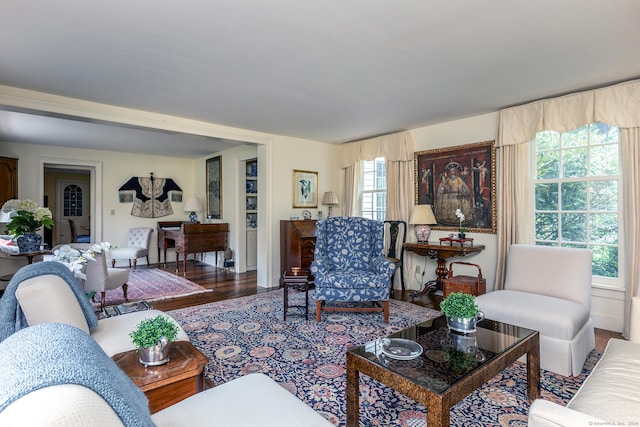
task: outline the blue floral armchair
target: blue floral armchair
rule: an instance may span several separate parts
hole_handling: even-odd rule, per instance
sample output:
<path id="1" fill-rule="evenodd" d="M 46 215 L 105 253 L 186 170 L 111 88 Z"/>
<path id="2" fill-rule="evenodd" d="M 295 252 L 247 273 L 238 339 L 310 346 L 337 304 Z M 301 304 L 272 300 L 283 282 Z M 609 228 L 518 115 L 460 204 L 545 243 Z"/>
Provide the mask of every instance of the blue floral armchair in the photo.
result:
<path id="1" fill-rule="evenodd" d="M 359 217 L 330 217 L 317 223 L 317 237 L 314 260 L 311 266 L 311 271 L 315 278 L 316 320 L 321 321 L 321 311 L 383 311 L 384 319 L 388 323 L 389 307 L 390 278 L 395 269 L 395 264 L 386 259 L 383 252 L 384 240 L 384 226 L 382 222 Z M 377 303 L 364 306 L 360 304 L 354 307 L 352 303 L 348 306 L 327 306 L 327 302 Z"/>

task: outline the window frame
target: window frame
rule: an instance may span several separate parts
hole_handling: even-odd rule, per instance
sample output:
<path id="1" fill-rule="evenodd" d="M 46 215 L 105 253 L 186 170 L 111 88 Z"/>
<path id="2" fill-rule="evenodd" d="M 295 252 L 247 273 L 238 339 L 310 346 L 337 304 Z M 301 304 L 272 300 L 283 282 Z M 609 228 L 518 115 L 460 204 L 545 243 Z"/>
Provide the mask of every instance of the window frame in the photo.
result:
<path id="1" fill-rule="evenodd" d="M 574 182 L 584 182 L 588 184 L 599 181 L 618 181 L 618 208 L 617 212 L 618 232 L 618 240 L 617 244 L 618 254 L 618 277 L 614 278 L 592 274 L 592 285 L 599 285 L 612 286 L 616 288 L 623 288 L 625 275 L 624 260 L 624 237 L 623 208 L 623 197 L 622 199 L 624 181 L 622 171 L 621 146 L 621 139 L 617 140 L 618 152 L 618 175 L 592 176 L 587 172 L 585 176 L 571 177 L 563 176 L 562 151 L 576 147 L 564 147 L 560 145 L 557 150 L 559 150 L 560 176 L 556 178 L 537 179 L 537 156 L 538 152 L 536 143 L 538 132 L 530 142 L 530 201 L 531 205 L 530 218 L 532 226 L 531 232 L 532 240 L 536 245 L 545 243 L 536 238 L 536 213 L 539 212 L 536 207 L 536 185 L 542 183 L 557 183 L 559 194 L 563 184 Z M 600 242 L 590 243 L 589 232 L 589 224 L 587 220 L 587 237 L 584 245 L 590 250 L 592 245 L 601 246 Z M 559 235 L 556 246 L 567 247 L 576 241 L 563 241 Z M 588 142 L 585 146 L 588 153 L 588 159 L 591 159 L 592 149 L 595 145 Z M 561 135 L 572 132 L 593 124 L 590 123 L 575 129 L 562 132 L 554 131 Z M 561 215 L 563 211 L 559 204 L 555 212 Z M 588 206 L 585 210 L 587 216 L 590 211 Z M 561 200 L 562 194 L 557 196 Z M 612 127 L 618 126 L 608 125 Z"/>
<path id="2" fill-rule="evenodd" d="M 386 161 L 383 156 L 372 160 L 360 160 L 360 167 L 358 203 L 358 215 L 362 217 L 384 221 L 386 217 L 387 207 L 387 191 Z M 366 179 L 365 174 L 373 174 L 374 187 L 376 181 L 380 179 L 378 175 L 381 170 L 377 168 L 377 164 L 381 164 L 384 172 L 384 189 L 379 188 L 365 189 L 365 185 Z M 384 204 L 382 208 L 374 209 L 374 206 L 378 206 L 373 202 L 376 196 L 381 194 L 384 196 Z M 365 210 L 365 194 L 369 194 L 373 195 L 372 200 L 372 208 Z M 367 170 L 366 164 L 373 164 L 373 170 Z M 368 217 L 365 213 L 371 214 Z"/>

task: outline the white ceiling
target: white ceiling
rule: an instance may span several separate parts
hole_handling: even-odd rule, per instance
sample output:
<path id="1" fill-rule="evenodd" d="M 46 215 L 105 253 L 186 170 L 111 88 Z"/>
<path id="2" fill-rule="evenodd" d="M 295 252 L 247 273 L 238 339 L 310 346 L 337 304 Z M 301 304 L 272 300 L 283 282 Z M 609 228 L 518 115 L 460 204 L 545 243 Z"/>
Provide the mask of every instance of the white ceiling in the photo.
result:
<path id="1" fill-rule="evenodd" d="M 640 0 L 547 0 L 525 1 L 501 0 L 196 0 L 92 0 L 1 0 L 0 5 L 0 84 L 260 132 L 338 143 L 460 119 L 543 98 L 606 85 L 640 77 Z M 206 155 L 218 150 L 215 139 L 58 118 L 15 111 L 0 111 L 0 140 L 89 147 L 189 157 Z M 234 142 L 223 141 L 222 150 Z"/>

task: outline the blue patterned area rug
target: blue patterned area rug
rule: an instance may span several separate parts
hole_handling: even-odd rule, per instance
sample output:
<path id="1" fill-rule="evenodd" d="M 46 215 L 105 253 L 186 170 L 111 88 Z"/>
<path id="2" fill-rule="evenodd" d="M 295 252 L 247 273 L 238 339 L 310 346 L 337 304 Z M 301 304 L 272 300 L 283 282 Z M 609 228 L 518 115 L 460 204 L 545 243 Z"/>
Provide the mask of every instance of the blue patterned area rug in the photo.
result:
<path id="1" fill-rule="evenodd" d="M 390 300 L 390 320 L 387 325 L 383 322 L 381 313 L 323 313 L 321 323 L 315 323 L 315 300 L 310 296 L 309 321 L 302 316 L 287 315 L 287 320 L 283 322 L 283 290 L 276 290 L 256 295 L 177 310 L 169 313 L 183 326 L 194 345 L 206 354 L 210 361 L 207 367 L 207 378 L 218 384 L 252 372 L 264 372 L 339 427 L 346 425 L 345 381 L 346 350 L 438 316 L 439 312 L 412 304 Z M 451 426 L 526 426 L 529 403 L 526 398 L 526 373 L 524 365 L 517 362 L 451 409 Z M 396 426 L 417 427 L 426 425 L 426 409 L 407 397 L 361 374 L 360 395 L 360 421 L 363 426 Z M 542 397 L 561 404 L 566 403 L 575 393 L 598 359 L 598 354 L 592 353 L 588 359 L 582 374 L 574 378 L 561 376 L 543 371 L 541 377 Z M 303 294 L 290 293 L 290 305 L 303 305 Z"/>

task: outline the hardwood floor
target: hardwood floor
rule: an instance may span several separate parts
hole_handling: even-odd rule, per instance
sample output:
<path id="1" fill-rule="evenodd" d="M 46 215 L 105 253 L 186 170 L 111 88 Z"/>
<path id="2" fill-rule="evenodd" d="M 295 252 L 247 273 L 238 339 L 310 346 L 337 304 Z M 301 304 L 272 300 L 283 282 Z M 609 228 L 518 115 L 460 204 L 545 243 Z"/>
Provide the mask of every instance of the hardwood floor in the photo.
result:
<path id="1" fill-rule="evenodd" d="M 164 311 L 174 310 L 191 306 L 230 299 L 270 291 L 274 289 L 258 288 L 256 282 L 256 271 L 238 274 L 215 268 L 209 265 L 191 261 L 188 265 L 185 278 L 213 291 L 205 293 L 159 301 L 151 303 L 153 308 Z M 430 308 L 438 310 L 441 297 L 426 295 L 411 299 L 412 290 L 403 292 L 396 290 L 395 295 L 396 299 L 413 303 Z M 610 338 L 622 338 L 621 333 L 596 328 L 595 332 L 596 340 L 596 351 L 602 352 Z M 168 263 L 166 269 L 161 265 L 151 265 L 151 267 L 159 268 L 174 273 L 175 271 L 175 263 Z"/>

